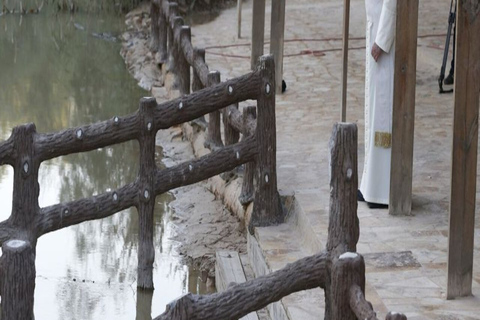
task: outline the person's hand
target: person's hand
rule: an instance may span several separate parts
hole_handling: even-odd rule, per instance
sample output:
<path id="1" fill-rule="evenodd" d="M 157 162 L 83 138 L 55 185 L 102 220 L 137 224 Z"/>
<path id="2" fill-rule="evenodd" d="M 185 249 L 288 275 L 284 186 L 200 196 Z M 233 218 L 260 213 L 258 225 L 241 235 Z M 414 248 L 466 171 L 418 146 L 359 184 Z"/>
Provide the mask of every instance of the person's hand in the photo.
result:
<path id="1" fill-rule="evenodd" d="M 384 52 L 376 43 L 374 43 L 371 52 L 371 54 L 375 61 L 377 62 L 380 57 Z"/>

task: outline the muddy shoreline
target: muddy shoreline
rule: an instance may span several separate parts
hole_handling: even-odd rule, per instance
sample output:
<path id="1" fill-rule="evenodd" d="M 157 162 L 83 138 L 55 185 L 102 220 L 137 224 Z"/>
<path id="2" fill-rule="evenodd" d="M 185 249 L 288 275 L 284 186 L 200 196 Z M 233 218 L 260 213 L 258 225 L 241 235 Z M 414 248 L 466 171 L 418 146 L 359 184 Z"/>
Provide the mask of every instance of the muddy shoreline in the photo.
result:
<path id="1" fill-rule="evenodd" d="M 215 251 L 220 250 L 231 250 L 238 251 L 240 255 L 246 255 L 246 243 L 244 217 L 246 212 L 251 211 L 251 205 L 247 208 L 243 208 L 237 200 L 241 184 L 241 178 L 232 179 L 225 181 L 217 176 L 206 181 L 180 188 L 171 191 L 176 199 L 169 205 L 174 209 L 175 213 L 171 223 L 175 224 L 176 234 L 173 240 L 179 243 L 177 250 L 184 258 L 186 263 L 200 271 L 201 277 L 209 286 L 214 286 L 215 264 Z M 173 75 L 167 72 L 165 67 L 158 64 L 155 55 L 149 50 L 150 36 L 150 27 L 149 4 L 143 4 L 127 14 L 126 19 L 127 30 L 122 36 L 122 45 L 121 54 L 125 61 L 127 68 L 142 88 L 149 90 L 159 103 L 178 97 L 180 93 L 173 89 Z M 204 155 L 210 151 L 203 146 L 204 136 L 204 128 L 193 123 L 183 125 L 160 131 L 157 135 L 157 144 L 163 148 L 163 161 L 167 167 Z"/>

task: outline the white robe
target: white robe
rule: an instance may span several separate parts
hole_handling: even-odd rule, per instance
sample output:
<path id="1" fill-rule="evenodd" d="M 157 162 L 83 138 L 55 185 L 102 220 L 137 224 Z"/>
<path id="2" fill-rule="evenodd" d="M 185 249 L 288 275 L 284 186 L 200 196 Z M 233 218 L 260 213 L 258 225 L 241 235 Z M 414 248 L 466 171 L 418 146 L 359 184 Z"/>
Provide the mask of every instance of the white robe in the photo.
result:
<path id="1" fill-rule="evenodd" d="M 367 17 L 366 46 L 365 108 L 365 160 L 360 189 L 366 201 L 374 203 L 389 204 L 391 154 L 392 111 L 393 99 L 394 63 L 395 50 L 394 46 L 396 22 L 396 14 L 397 0 L 365 0 Z M 376 63 L 371 54 L 371 48 L 375 42 L 384 51 Z"/>

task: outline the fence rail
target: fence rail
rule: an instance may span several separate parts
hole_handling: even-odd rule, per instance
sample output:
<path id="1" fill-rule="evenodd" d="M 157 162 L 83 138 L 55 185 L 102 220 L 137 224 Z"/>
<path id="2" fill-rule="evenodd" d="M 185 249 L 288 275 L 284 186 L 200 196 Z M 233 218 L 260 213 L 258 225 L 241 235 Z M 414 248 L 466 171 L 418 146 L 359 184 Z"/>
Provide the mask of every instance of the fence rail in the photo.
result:
<path id="1" fill-rule="evenodd" d="M 157 52 L 161 63 L 168 63 L 169 70 L 174 72 L 177 76 L 177 85 L 182 95 L 188 94 L 190 90 L 195 91 L 205 87 L 208 87 L 220 82 L 220 74 L 216 71 L 211 71 L 205 61 L 205 50 L 194 47 L 191 41 L 191 32 L 190 27 L 183 25 L 183 18 L 178 15 L 178 7 L 177 3 L 164 0 L 154 0 L 151 4 L 151 47 L 153 51 Z M 224 144 L 231 144 L 237 142 L 239 138 L 239 133 L 244 133 L 242 118 L 242 114 L 238 109 L 238 102 L 237 107 L 231 106 L 220 111 L 214 111 L 209 114 L 209 118 L 207 142 L 207 146 L 214 149 Z M 224 137 L 225 143 L 222 142 L 220 126 L 221 124 L 220 118 L 221 114 L 223 118 L 224 128 Z M 273 96 L 275 93 L 275 81 L 271 81 L 269 89 Z M 191 71 L 191 67 L 193 75 L 193 80 L 190 87 L 190 79 Z"/>
<path id="2" fill-rule="evenodd" d="M 260 309 L 292 293 L 319 287 L 325 290 L 325 319 L 340 320 L 379 320 L 370 302 L 365 299 L 365 263 L 362 255 L 356 252 L 356 247 L 360 234 L 356 195 L 358 184 L 357 159 L 357 128 L 355 124 L 340 123 L 334 126 L 330 142 L 331 164 L 330 199 L 330 210 L 327 249 L 317 254 L 298 260 L 273 273 L 244 283 L 230 285 L 226 291 L 209 295 L 200 295 L 188 294 L 169 304 L 165 312 L 153 320 L 211 320 L 238 319 L 252 312 Z M 386 316 L 386 320 L 407 320 L 406 316 L 400 313 L 390 312 Z"/>
<path id="3" fill-rule="evenodd" d="M 154 258 L 153 236 L 155 196 L 175 188 L 201 181 L 246 163 L 256 163 L 257 171 L 265 182 L 255 190 L 255 211 L 252 215 L 251 226 L 270 224 L 281 220 L 283 216 L 276 187 L 276 171 L 268 169 L 275 165 L 275 149 L 265 147 L 271 139 L 275 140 L 275 97 L 269 89 L 274 81 L 274 69 L 273 56 L 263 56 L 257 70 L 240 77 L 221 83 L 214 83 L 206 88 L 170 101 L 158 104 L 153 97 L 140 99 L 139 109 L 134 113 L 124 116 L 116 116 L 109 120 L 52 133 L 38 133 L 34 124 L 27 124 L 14 128 L 9 139 L 0 143 L 0 165 L 11 165 L 14 169 L 13 202 L 11 216 L 0 224 L 0 242 L 4 253 L 0 259 L 0 288 L 2 299 L 2 314 L 2 319 L 33 319 L 33 294 L 35 286 L 35 251 L 37 239 L 44 234 L 87 221 L 106 217 L 135 205 L 139 214 L 139 245 L 137 287 L 145 289 L 153 289 L 152 273 Z M 138 139 L 140 147 L 140 169 L 136 180 L 115 190 L 91 197 L 41 208 L 38 202 L 39 191 L 38 172 L 42 162 L 60 156 L 93 150 L 124 142 Z M 245 133 L 245 137 L 200 158 L 165 169 L 158 169 L 155 163 L 155 138 L 157 131 L 192 120 L 221 109 L 226 109 L 236 129 Z M 259 132 L 251 109 L 246 107 L 244 116 L 236 109 L 228 106 L 250 99 L 257 100 L 258 110 Z M 252 199 L 253 185 L 246 183 L 244 199 Z M 208 78 L 212 78 L 213 73 L 209 72 Z M 269 200 L 277 199 L 278 203 Z"/>

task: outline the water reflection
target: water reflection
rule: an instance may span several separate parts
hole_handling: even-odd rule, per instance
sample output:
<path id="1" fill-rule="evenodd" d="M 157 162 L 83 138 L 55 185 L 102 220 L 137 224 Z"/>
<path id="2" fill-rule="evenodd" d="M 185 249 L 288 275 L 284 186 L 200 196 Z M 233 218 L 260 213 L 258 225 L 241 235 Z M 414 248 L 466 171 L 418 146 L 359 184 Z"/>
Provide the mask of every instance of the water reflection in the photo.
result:
<path id="1" fill-rule="evenodd" d="M 57 13 L 45 6 L 39 15 L 5 15 L 0 18 L 0 139 L 7 139 L 13 127 L 26 122 L 35 122 L 39 132 L 48 132 L 98 121 L 133 112 L 138 108 L 138 99 L 145 94 L 128 74 L 119 53 L 120 44 L 95 37 L 91 34 L 107 32 L 119 36 L 124 26 L 123 17 L 104 13 L 100 15 L 69 14 Z M 136 284 L 138 217 L 135 208 L 101 220 L 88 222 L 49 234 L 39 239 L 37 249 L 37 279 L 35 297 L 36 319 L 151 319 L 151 314 L 157 315 L 163 311 L 167 303 L 189 290 L 196 292 L 200 289 L 198 277 L 181 264 L 169 239 L 173 232 L 168 205 L 170 195 L 163 195 L 156 198 L 155 225 L 156 262 L 154 268 L 155 293 L 137 292 Z M 42 163 L 39 174 L 40 192 L 40 205 L 44 206 L 86 197 L 113 189 L 135 180 L 138 170 L 138 142 L 130 142 L 121 145 L 63 157 Z M 0 169 L 0 200 L 4 204 L 0 216 L 1 221 L 9 217 L 11 209 L 13 169 L 3 165 Z"/>

